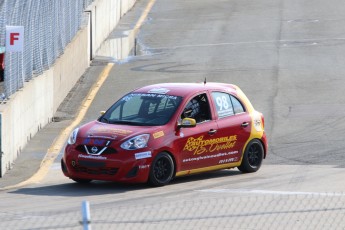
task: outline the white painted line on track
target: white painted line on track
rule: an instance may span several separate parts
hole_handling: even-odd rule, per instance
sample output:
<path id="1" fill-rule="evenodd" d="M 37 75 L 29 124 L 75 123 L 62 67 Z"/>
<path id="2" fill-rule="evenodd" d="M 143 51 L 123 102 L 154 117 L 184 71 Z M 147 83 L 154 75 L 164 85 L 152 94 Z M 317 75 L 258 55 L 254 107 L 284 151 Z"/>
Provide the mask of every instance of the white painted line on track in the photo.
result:
<path id="1" fill-rule="evenodd" d="M 196 192 L 213 193 L 224 193 L 243 194 L 253 194 L 272 195 L 302 195 L 309 196 L 307 195 L 318 196 L 327 196 L 331 197 L 336 196 L 345 196 L 345 193 L 327 192 L 308 192 L 288 191 L 284 191 L 264 190 L 260 190 L 240 189 L 205 189 L 201 190 L 195 190 Z"/>
<path id="2" fill-rule="evenodd" d="M 312 45 L 316 45 L 320 43 L 330 41 L 337 42 L 341 41 L 341 42 L 345 41 L 345 37 L 339 37 L 337 38 L 314 38 L 308 39 L 286 40 L 268 40 L 248 41 L 230 42 L 216 43 L 194 44 L 167 47 L 161 46 L 163 47 L 153 47 L 148 49 L 153 50 L 157 50 L 172 49 L 191 48 L 202 47 L 223 46 L 230 46 L 249 45 L 272 44 L 283 43 L 282 46 L 287 46 L 287 44 L 299 44 Z"/>

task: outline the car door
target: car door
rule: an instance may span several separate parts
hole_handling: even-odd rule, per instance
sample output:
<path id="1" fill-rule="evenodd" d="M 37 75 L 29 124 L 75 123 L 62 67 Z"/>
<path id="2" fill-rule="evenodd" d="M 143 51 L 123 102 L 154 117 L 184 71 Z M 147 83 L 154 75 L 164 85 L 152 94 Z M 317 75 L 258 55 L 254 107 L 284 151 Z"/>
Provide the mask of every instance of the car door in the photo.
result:
<path id="1" fill-rule="evenodd" d="M 197 123 L 195 127 L 191 128 L 180 128 L 178 134 L 180 137 L 178 140 L 178 147 L 179 156 L 177 160 L 179 161 L 177 171 L 183 171 L 204 168 L 215 164 L 215 157 L 218 150 L 212 149 L 213 143 L 215 143 L 219 135 L 217 131 L 218 128 L 217 123 L 212 117 L 208 95 L 206 92 L 192 97 L 185 106 L 181 115 L 180 120 L 186 117 L 195 119 Z"/>
<path id="2" fill-rule="evenodd" d="M 218 163 L 221 164 L 240 162 L 242 155 L 243 148 L 250 136 L 251 130 L 251 118 L 249 114 L 246 110 L 241 101 L 235 96 L 225 92 L 213 91 L 215 92 L 211 92 L 213 105 L 215 109 L 217 118 L 216 120 L 218 127 L 218 133 L 220 137 L 224 139 L 224 144 L 219 144 L 217 147 L 221 156 Z"/>

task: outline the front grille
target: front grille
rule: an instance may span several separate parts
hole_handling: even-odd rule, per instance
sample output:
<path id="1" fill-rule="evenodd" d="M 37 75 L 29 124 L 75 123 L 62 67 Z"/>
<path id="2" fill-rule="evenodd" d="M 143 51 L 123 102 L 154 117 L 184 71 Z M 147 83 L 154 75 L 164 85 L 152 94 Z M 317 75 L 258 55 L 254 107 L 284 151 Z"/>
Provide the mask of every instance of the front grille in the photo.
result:
<path id="1" fill-rule="evenodd" d="M 88 154 L 88 152 L 90 153 L 92 153 L 92 148 L 96 146 L 84 145 L 78 145 L 76 148 L 77 151 L 79 152 Z M 116 149 L 110 147 L 106 147 L 106 149 L 100 154 L 102 155 L 109 154 L 113 154 L 117 153 Z M 98 150 L 98 151 L 93 154 L 97 154 L 102 150 L 103 150 L 104 147 L 97 146 Z M 88 151 L 87 153 L 86 149 L 86 147 Z"/>
<path id="2" fill-rule="evenodd" d="M 79 166 L 90 168 L 98 168 L 105 167 L 106 163 L 104 162 L 89 161 L 79 160 L 78 163 Z"/>
<path id="3" fill-rule="evenodd" d="M 76 148 L 77 151 L 79 152 L 86 153 L 84 146 L 85 145 L 78 145 Z"/>
<path id="4" fill-rule="evenodd" d="M 113 154 L 117 153 L 117 150 L 113 148 L 109 147 L 101 154 L 104 155 L 109 154 Z"/>
<path id="5" fill-rule="evenodd" d="M 85 167 L 78 165 L 74 167 L 74 169 L 76 172 L 89 174 L 96 175 L 115 175 L 117 173 L 118 169 L 119 168 L 91 168 Z"/>

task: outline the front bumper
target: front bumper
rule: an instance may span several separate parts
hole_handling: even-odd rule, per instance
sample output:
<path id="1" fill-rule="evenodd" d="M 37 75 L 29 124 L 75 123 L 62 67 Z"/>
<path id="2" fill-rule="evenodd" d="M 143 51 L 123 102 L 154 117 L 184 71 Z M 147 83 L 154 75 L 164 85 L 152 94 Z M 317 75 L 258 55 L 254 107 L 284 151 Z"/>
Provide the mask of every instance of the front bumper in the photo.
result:
<path id="1" fill-rule="evenodd" d="M 116 155 L 97 156 L 78 153 L 77 151 L 72 151 L 67 154 L 66 151 L 61 161 L 61 168 L 65 176 L 66 176 L 72 179 L 79 179 L 98 180 L 120 182 L 139 183 L 143 183 L 147 182 L 149 175 L 150 167 L 152 160 L 152 156 L 147 158 L 141 159 L 137 159 L 133 156 L 123 157 L 122 158 Z"/>

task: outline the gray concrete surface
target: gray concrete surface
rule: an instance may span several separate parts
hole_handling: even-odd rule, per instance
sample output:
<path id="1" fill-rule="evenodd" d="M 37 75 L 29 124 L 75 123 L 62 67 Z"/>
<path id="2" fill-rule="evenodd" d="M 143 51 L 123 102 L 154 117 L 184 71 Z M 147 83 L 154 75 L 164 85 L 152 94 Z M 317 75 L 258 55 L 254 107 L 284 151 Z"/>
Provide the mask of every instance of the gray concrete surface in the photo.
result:
<path id="1" fill-rule="evenodd" d="M 287 0 L 275 1 L 268 0 L 256 1 L 209 1 L 205 0 L 185 1 L 158 0 L 139 34 L 138 43 L 141 50 L 137 56 L 116 64 L 94 101 L 82 123 L 95 119 L 98 114 L 126 92 L 140 86 L 158 82 L 188 82 L 203 81 L 206 76 L 209 81 L 231 82 L 240 86 L 252 101 L 256 109 L 264 113 L 267 133 L 270 145 L 270 152 L 261 169 L 255 174 L 241 174 L 237 169 L 214 172 L 176 179 L 170 185 L 159 188 L 152 188 L 145 185 L 125 185 L 116 183 L 96 182 L 86 185 L 79 185 L 65 178 L 61 173 L 59 165 L 60 154 L 45 179 L 39 183 L 16 189 L 0 192 L 0 228 L 25 229 L 53 228 L 79 229 L 80 205 L 83 200 L 90 201 L 93 229 L 231 229 L 344 229 L 345 202 L 344 165 L 344 146 L 342 134 L 345 125 L 344 116 L 345 59 L 343 55 L 345 22 L 343 15 L 345 4 L 340 0 L 322 1 Z M 145 1 L 141 1 L 134 9 L 140 12 Z"/>

